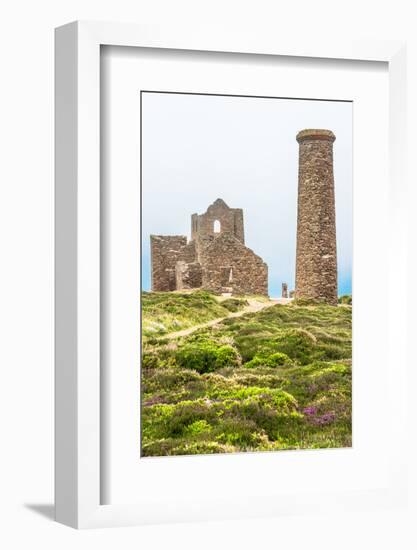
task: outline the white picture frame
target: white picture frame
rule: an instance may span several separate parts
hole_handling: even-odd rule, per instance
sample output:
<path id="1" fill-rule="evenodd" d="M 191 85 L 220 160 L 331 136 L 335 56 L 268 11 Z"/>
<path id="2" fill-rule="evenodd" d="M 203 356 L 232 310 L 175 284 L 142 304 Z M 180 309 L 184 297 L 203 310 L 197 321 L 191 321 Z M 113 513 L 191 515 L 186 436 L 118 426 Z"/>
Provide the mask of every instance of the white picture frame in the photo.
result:
<path id="1" fill-rule="evenodd" d="M 75 22 L 56 29 L 56 383 L 56 521 L 78 528 L 116 526 L 158 522 L 161 518 L 133 504 L 101 505 L 100 446 L 100 206 L 100 49 L 102 45 L 275 55 L 340 60 L 382 61 L 388 63 L 390 88 L 389 99 L 390 143 L 390 186 L 396 199 L 393 205 L 390 231 L 392 242 L 404 242 L 407 228 L 404 166 L 405 136 L 405 43 L 390 41 L 348 41 L 332 42 L 297 38 L 291 43 L 276 36 L 261 35 L 241 36 L 226 29 L 189 28 L 176 29 L 107 23 Z M 397 450 L 385 491 L 368 490 L 354 495 L 341 493 L 337 502 L 343 509 L 355 506 L 396 505 L 405 498 L 406 479 L 403 466 L 406 460 L 402 433 L 398 433 Z M 401 282 L 403 293 L 407 285 L 404 247 L 389 246 L 389 265 L 392 278 Z M 271 514 L 307 511 L 312 501 L 318 504 L 316 495 L 302 499 L 295 497 L 269 506 Z M 216 513 L 204 512 L 205 517 L 236 517 L 265 514 L 264 510 L 248 512 L 244 507 L 237 506 L 231 513 L 230 501 L 222 502 L 221 496 L 214 506 Z M 398 353 L 396 383 L 400 393 L 406 394 L 406 334 L 404 330 Z M 203 519 L 203 512 L 188 518 L 175 511 L 175 503 L 170 502 L 163 516 L 165 521 Z M 389 304 L 390 312 L 400 319 L 405 319 L 405 301 L 400 299 Z M 326 499 L 324 495 L 317 508 L 325 507 Z M 401 409 L 397 418 L 405 417 L 405 410 Z"/>

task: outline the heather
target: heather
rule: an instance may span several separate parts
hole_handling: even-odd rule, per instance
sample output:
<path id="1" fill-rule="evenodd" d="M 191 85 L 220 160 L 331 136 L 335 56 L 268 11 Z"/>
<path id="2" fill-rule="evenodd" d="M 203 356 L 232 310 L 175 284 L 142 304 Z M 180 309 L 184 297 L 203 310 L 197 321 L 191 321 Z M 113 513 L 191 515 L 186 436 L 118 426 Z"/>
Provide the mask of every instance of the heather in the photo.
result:
<path id="1" fill-rule="evenodd" d="M 258 312 L 244 313 L 248 297 L 235 297 L 222 301 L 216 296 L 199 291 L 191 294 L 171 293 L 150 293 L 143 296 L 145 327 L 157 319 L 166 327 L 162 332 L 143 331 L 141 385 L 142 409 L 142 456 L 148 456 L 347 447 L 351 446 L 351 306 L 344 300 L 343 305 L 333 306 L 306 301 L 273 305 Z M 221 322 L 196 330 L 190 334 L 176 337 L 174 332 L 218 318 L 224 318 Z M 237 310 L 243 312 L 241 316 L 226 317 Z M 175 329 L 177 316 L 182 325 Z"/>

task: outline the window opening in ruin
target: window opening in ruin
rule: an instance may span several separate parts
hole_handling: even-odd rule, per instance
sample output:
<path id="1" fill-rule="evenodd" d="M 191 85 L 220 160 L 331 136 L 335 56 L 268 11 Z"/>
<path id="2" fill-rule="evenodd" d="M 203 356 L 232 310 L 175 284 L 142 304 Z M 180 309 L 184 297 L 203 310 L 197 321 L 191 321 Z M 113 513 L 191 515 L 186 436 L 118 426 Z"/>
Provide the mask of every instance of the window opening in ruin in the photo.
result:
<path id="1" fill-rule="evenodd" d="M 216 233 L 220 233 L 221 231 L 221 224 L 219 220 L 215 220 L 213 226 L 213 232 Z"/>

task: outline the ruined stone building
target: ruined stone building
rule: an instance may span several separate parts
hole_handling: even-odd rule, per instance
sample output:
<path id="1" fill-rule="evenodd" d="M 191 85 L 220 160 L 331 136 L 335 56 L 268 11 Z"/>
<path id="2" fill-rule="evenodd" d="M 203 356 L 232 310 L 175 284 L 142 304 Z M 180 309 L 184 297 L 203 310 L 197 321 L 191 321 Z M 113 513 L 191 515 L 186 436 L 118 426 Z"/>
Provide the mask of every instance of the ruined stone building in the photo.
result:
<path id="1" fill-rule="evenodd" d="M 295 298 L 312 298 L 336 305 L 338 300 L 335 201 L 333 165 L 333 144 L 336 136 L 330 130 L 314 129 L 307 129 L 299 132 L 296 138 L 299 144 L 298 212 L 297 227 L 296 274 Z"/>
<path id="2" fill-rule="evenodd" d="M 250 249 L 245 246 L 244 226 L 242 209 L 229 207 L 222 199 L 217 199 L 204 214 L 192 214 L 191 219 L 191 240 L 187 241 L 187 236 L 173 236 L 151 235 L 151 275 L 153 291 L 166 291 L 201 288 L 217 292 L 231 292 L 235 294 L 255 294 L 268 295 L 268 268 L 266 263 Z"/>
<path id="3" fill-rule="evenodd" d="M 245 246 L 243 215 L 242 209 L 228 207 L 222 199 L 217 199 L 203 215 L 193 214 L 191 218 L 191 241 L 184 236 L 171 236 L 151 235 L 152 291 L 166 291 L 201 288 L 217 292 L 229 292 L 237 294 L 255 294 L 268 295 L 268 268 L 265 262 L 250 249 Z M 282 283 L 282 298 L 312 298 L 336 305 L 338 301 L 335 202 L 333 165 L 333 143 L 336 138 L 331 130 L 315 129 L 306 129 L 299 132 L 296 138 L 299 144 L 296 270 L 295 291 L 288 291 L 288 283 Z"/>

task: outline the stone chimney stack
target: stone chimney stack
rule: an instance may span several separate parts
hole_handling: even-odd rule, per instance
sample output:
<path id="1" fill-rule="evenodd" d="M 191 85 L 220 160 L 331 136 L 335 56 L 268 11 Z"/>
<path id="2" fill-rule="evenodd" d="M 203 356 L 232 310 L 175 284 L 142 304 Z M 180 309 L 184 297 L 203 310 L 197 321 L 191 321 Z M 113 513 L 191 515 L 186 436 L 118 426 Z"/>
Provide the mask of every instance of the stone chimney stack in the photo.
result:
<path id="1" fill-rule="evenodd" d="M 306 129 L 299 132 L 296 138 L 299 144 L 298 216 L 297 223 L 296 279 L 295 297 L 317 299 L 330 304 L 336 305 L 338 300 L 335 207 L 333 164 L 333 143 L 336 137 L 330 130 L 316 129 Z"/>

